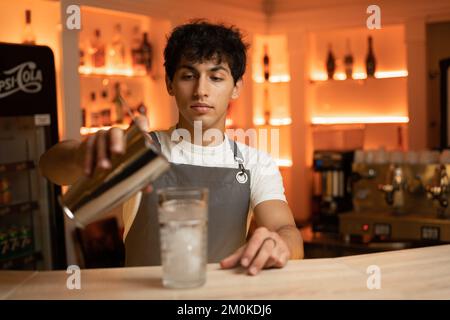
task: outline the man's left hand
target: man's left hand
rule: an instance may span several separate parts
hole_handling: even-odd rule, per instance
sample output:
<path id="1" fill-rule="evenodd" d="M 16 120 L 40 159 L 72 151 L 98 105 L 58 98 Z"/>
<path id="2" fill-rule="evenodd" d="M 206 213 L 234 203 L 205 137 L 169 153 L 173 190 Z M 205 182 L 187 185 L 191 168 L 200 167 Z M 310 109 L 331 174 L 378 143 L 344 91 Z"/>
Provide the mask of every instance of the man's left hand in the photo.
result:
<path id="1" fill-rule="evenodd" d="M 255 231 L 248 242 L 237 250 L 232 254 L 220 262 L 222 268 L 224 269 L 233 268 L 239 264 L 248 270 L 249 275 L 256 275 L 264 268 L 281 268 L 285 266 L 290 257 L 290 252 L 288 247 L 284 241 L 277 232 L 273 232 L 264 227 L 258 227 Z"/>

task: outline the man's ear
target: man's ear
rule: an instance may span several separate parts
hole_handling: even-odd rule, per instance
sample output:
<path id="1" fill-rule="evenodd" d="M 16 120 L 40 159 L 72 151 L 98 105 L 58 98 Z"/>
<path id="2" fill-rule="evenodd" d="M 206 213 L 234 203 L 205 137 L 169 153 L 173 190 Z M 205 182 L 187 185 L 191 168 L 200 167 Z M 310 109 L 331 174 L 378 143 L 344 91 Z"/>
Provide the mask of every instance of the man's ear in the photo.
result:
<path id="1" fill-rule="evenodd" d="M 166 85 L 166 89 L 167 89 L 169 95 L 172 96 L 174 95 L 172 85 L 172 81 L 170 80 L 168 75 L 166 73 L 165 81 Z"/>
<path id="2" fill-rule="evenodd" d="M 237 99 L 239 97 L 242 87 L 243 83 L 241 77 L 236 83 L 233 89 L 231 98 L 233 99 Z"/>

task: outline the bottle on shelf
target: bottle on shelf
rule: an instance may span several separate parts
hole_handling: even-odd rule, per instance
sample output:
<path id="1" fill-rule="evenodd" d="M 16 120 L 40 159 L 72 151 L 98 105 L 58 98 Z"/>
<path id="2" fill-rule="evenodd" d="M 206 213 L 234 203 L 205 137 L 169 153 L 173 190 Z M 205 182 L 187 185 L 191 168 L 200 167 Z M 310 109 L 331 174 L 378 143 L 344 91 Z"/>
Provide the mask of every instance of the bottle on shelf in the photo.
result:
<path id="1" fill-rule="evenodd" d="M 397 129 L 397 144 L 398 150 L 403 151 L 404 151 L 403 136 L 403 131 L 401 126 L 398 126 Z"/>
<path id="2" fill-rule="evenodd" d="M 80 48 L 79 51 L 79 66 L 85 66 L 86 64 L 85 56 L 85 52 L 84 50 Z"/>
<path id="3" fill-rule="evenodd" d="M 141 49 L 141 43 L 142 35 L 141 35 L 139 26 L 135 25 L 137 26 L 134 26 L 132 32 L 131 49 L 132 65 L 134 70 L 138 72 L 142 72 L 143 70 L 145 73 L 145 67 L 142 63 Z"/>
<path id="4" fill-rule="evenodd" d="M 140 49 L 141 62 L 145 67 L 146 73 L 150 74 L 152 67 L 153 54 L 153 50 L 152 46 L 148 40 L 148 33 L 144 32 L 143 36 L 143 40 L 141 44 Z"/>
<path id="5" fill-rule="evenodd" d="M 112 125 L 111 116 L 111 108 L 110 103 L 108 99 L 108 91 L 106 90 L 102 90 L 101 93 L 101 99 L 100 103 L 101 109 L 100 108 L 101 120 L 101 125 L 104 126 L 110 126 Z"/>
<path id="6" fill-rule="evenodd" d="M 126 68 L 126 47 L 122 37 L 122 28 L 120 24 L 116 24 L 114 27 L 114 32 L 111 44 L 108 51 L 109 66 L 113 68 L 122 69 Z"/>
<path id="7" fill-rule="evenodd" d="M 20 248 L 22 252 L 25 252 L 31 249 L 33 241 L 32 240 L 32 234 L 31 229 L 27 226 L 22 226 L 20 227 L 19 236 Z"/>
<path id="8" fill-rule="evenodd" d="M 368 39 L 368 51 L 366 59 L 366 69 L 367 77 L 373 77 L 375 76 L 376 66 L 376 61 L 373 50 L 373 41 L 371 36 L 369 36 Z"/>
<path id="9" fill-rule="evenodd" d="M 83 106 L 81 110 L 81 121 L 82 127 L 87 127 L 87 111 L 85 106 Z"/>
<path id="10" fill-rule="evenodd" d="M 328 51 L 326 63 L 326 68 L 329 81 L 330 80 L 332 80 L 336 69 L 336 61 L 333 53 L 332 50 L 331 44 L 329 44 L 328 47 Z"/>
<path id="11" fill-rule="evenodd" d="M 112 102 L 114 106 L 114 112 L 113 116 L 114 120 L 114 123 L 119 124 L 125 123 L 124 122 L 124 111 L 123 98 L 121 94 L 121 86 L 120 82 L 116 82 L 114 85 L 114 96 Z"/>
<path id="12" fill-rule="evenodd" d="M 9 233 L 9 242 L 10 254 L 12 255 L 17 254 L 20 248 L 19 233 L 17 226 L 13 225 L 15 226 L 11 226 L 8 233 Z"/>
<path id="13" fill-rule="evenodd" d="M 90 110 L 90 127 L 99 127 L 101 124 L 100 114 L 98 110 L 98 104 L 96 98 L 96 94 L 95 92 L 91 92 L 90 99 L 89 112 Z"/>
<path id="14" fill-rule="evenodd" d="M 31 23 L 31 10 L 26 10 L 25 13 L 25 25 L 22 37 L 22 43 L 27 44 L 34 45 L 36 41 L 35 33 L 34 32 Z"/>
<path id="15" fill-rule="evenodd" d="M 264 121 L 267 126 L 270 122 L 271 114 L 270 108 L 269 93 L 268 83 L 270 78 L 270 59 L 268 53 L 268 46 L 266 43 L 264 46 L 263 64 L 264 80 L 264 97 L 263 95 L 264 102 L 263 100 L 264 108 Z"/>
<path id="16" fill-rule="evenodd" d="M 0 229 L 0 260 L 6 258 L 8 255 L 9 257 L 9 251 L 10 246 L 9 243 L 8 234 L 6 230 L 4 230 Z"/>
<path id="17" fill-rule="evenodd" d="M 0 200 L 0 204 L 8 205 L 12 203 L 12 195 L 10 187 L 10 183 L 8 179 L 5 177 L 0 180 L 0 195 L 1 199 Z"/>
<path id="18" fill-rule="evenodd" d="M 264 108 L 264 121 L 265 125 L 271 124 L 270 123 L 271 114 L 270 107 L 269 92 L 267 84 L 265 82 L 264 89 L 264 97 L 263 95 L 264 102 L 263 100 Z"/>
<path id="19" fill-rule="evenodd" d="M 96 68 L 100 68 L 105 66 L 105 45 L 102 40 L 101 37 L 101 33 L 99 29 L 94 30 L 94 36 L 92 39 L 91 38 L 89 51 L 91 59 L 91 65 Z"/>
<path id="20" fill-rule="evenodd" d="M 270 59 L 268 53 L 268 45 L 266 44 L 265 43 L 264 48 L 263 63 L 264 79 L 265 81 L 269 81 L 270 75 Z"/>
<path id="21" fill-rule="evenodd" d="M 350 45 L 350 41 L 348 38 L 346 44 L 347 48 L 347 52 L 344 58 L 345 71 L 347 80 L 348 79 L 352 79 L 353 70 L 353 66 L 354 60 L 353 56 L 351 52 Z"/>

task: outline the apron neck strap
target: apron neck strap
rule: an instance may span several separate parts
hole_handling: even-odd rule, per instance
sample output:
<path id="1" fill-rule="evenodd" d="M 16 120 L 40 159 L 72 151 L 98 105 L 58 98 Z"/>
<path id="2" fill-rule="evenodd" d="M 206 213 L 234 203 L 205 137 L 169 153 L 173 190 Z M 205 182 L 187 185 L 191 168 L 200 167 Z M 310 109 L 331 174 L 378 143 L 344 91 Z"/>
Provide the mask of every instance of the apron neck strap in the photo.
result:
<path id="1" fill-rule="evenodd" d="M 231 148 L 233 151 L 235 161 L 237 162 L 242 173 L 245 173 L 244 160 L 243 156 L 238 147 L 236 142 L 235 141 L 230 139 L 226 136 L 224 138 L 228 140 Z"/>
<path id="2" fill-rule="evenodd" d="M 151 131 L 153 132 L 150 132 L 150 135 L 153 140 L 153 141 L 157 147 L 160 152 L 161 152 L 161 145 L 155 132 Z"/>
<path id="3" fill-rule="evenodd" d="M 227 138 L 227 137 L 223 137 L 228 140 L 229 143 L 232 150 L 233 150 L 234 158 L 235 159 L 237 163 L 242 164 L 244 163 L 244 160 L 242 155 L 238 147 L 237 148 L 237 143 L 233 140 Z"/>

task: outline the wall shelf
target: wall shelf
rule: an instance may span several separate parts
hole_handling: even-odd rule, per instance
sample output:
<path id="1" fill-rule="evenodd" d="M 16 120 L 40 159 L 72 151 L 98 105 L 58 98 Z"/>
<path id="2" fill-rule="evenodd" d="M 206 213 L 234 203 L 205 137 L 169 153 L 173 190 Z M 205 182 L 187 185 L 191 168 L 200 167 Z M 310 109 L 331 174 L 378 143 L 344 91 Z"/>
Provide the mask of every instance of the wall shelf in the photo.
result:
<path id="1" fill-rule="evenodd" d="M 292 160 L 288 159 L 274 159 L 277 165 L 278 166 L 282 168 L 288 168 L 292 167 Z"/>
<path id="2" fill-rule="evenodd" d="M 274 76 L 270 76 L 269 79 L 268 83 L 273 84 L 285 83 L 289 83 L 291 79 L 289 75 L 276 75 Z M 263 84 L 266 82 L 264 78 L 265 77 L 258 76 L 254 76 L 253 79 L 254 82 L 259 84 Z"/>
<path id="3" fill-rule="evenodd" d="M 341 123 L 408 123 L 407 77 L 398 77 L 396 78 L 388 78 L 357 80 L 337 81 L 320 81 L 310 86 L 311 98 L 309 102 L 312 107 L 311 109 L 312 123 L 318 124 Z"/>
<path id="4" fill-rule="evenodd" d="M 42 255 L 41 252 L 27 251 L 23 252 L 20 252 L 11 256 L 9 256 L 0 259 L 0 269 L 8 270 L 9 269 L 13 270 L 14 269 L 19 268 L 17 267 L 26 265 L 25 266 L 33 264 L 38 260 L 42 259 Z"/>
<path id="5" fill-rule="evenodd" d="M 79 66 L 79 75 L 83 77 L 104 77 L 136 77 L 140 78 L 142 77 L 146 77 L 149 75 L 145 71 L 141 71 L 130 69 L 113 69 L 97 68 L 93 69 L 93 68 Z"/>
<path id="6" fill-rule="evenodd" d="M 380 71 L 375 73 L 375 77 L 369 79 L 365 73 L 353 73 L 352 78 L 348 80 L 346 76 L 343 72 L 338 72 L 334 75 L 333 79 L 328 79 L 326 72 L 315 72 L 311 75 L 310 79 L 310 83 L 315 83 L 341 81 L 355 81 L 359 82 L 362 80 L 378 80 L 385 79 L 402 78 L 406 78 L 408 75 L 408 71 L 404 70 L 395 70 L 391 71 Z"/>
<path id="7" fill-rule="evenodd" d="M 38 203 L 35 201 L 28 201 L 30 202 L 25 202 L 16 204 L 6 205 L 1 205 L 0 208 L 0 216 L 3 216 L 9 214 L 15 214 L 29 212 L 33 210 L 37 210 L 39 207 Z"/>
<path id="8" fill-rule="evenodd" d="M 318 117 L 312 117 L 311 122 L 312 125 L 335 125 L 358 124 L 404 124 L 409 122 L 409 118 L 406 116 L 389 116 L 375 115 L 373 116 L 338 116 L 334 117 L 330 116 Z"/>
<path id="9" fill-rule="evenodd" d="M 253 122 L 254 126 L 259 127 L 276 127 L 287 126 L 291 125 L 292 121 L 290 117 L 286 118 L 272 118 L 269 120 L 269 124 L 266 124 L 264 119 L 262 118 L 257 118 L 253 119 Z"/>
<path id="10" fill-rule="evenodd" d="M 0 173 L 11 172 L 19 172 L 33 169 L 36 167 L 35 166 L 34 162 L 30 161 L 19 161 L 21 162 L 7 163 L 0 164 Z"/>

